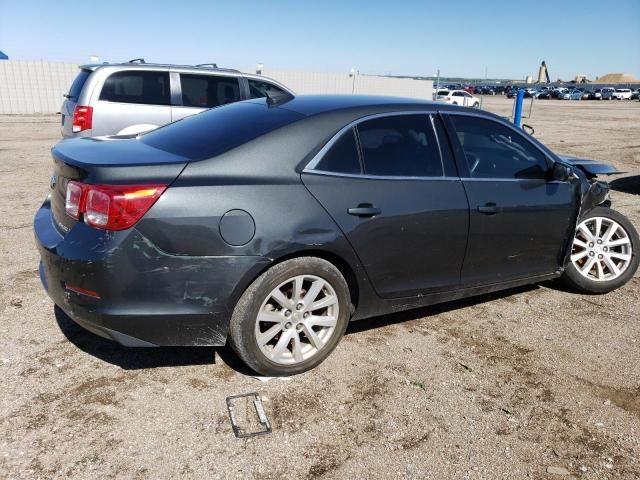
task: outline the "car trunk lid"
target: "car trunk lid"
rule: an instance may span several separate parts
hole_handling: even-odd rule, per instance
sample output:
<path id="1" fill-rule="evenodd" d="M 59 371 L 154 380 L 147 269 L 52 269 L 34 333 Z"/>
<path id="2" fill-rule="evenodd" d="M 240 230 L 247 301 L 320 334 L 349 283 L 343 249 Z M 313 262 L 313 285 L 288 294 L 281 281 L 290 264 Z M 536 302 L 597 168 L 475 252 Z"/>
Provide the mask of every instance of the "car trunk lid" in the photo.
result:
<path id="1" fill-rule="evenodd" d="M 56 225 L 63 236 L 79 221 L 68 215 L 65 210 L 65 201 L 68 182 L 72 180 L 90 184 L 109 185 L 154 184 L 171 184 L 184 168 L 189 160 L 181 156 L 145 145 L 136 138 L 120 137 L 98 137 L 96 138 L 81 138 L 62 141 L 52 149 L 54 169 L 51 179 L 51 206 Z"/>

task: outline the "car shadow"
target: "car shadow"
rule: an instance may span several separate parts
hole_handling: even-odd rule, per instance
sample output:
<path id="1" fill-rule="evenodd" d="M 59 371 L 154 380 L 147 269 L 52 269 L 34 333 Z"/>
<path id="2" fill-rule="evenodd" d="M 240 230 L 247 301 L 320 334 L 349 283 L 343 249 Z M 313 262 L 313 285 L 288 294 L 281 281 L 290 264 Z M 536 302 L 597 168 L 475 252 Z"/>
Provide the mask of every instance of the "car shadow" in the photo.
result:
<path id="1" fill-rule="evenodd" d="M 99 359 L 127 370 L 152 369 L 152 368 L 203 365 L 216 365 L 216 355 L 229 367 L 244 376 L 257 375 L 241 361 L 229 345 L 222 347 L 169 347 L 147 348 L 124 347 L 111 340 L 103 338 L 88 331 L 81 327 L 68 317 L 66 313 L 56 306 L 53 311 L 59 327 L 67 339 L 82 351 Z M 345 335 L 354 334 L 408 321 L 436 315 L 538 289 L 538 285 L 529 285 L 511 289 L 428 306 L 401 312 L 373 317 L 350 323 Z M 552 282 L 548 286 L 557 290 L 557 282 Z"/>
<path id="2" fill-rule="evenodd" d="M 82 351 L 99 359 L 127 370 L 149 369 L 161 367 L 168 367 L 202 365 L 216 365 L 216 354 L 227 365 L 236 371 L 245 375 L 256 375 L 251 370 L 247 368 L 235 354 L 229 346 L 219 347 L 202 346 L 198 347 L 174 347 L 140 348 L 124 347 L 113 341 L 106 339 L 86 330 L 70 319 L 66 313 L 56 306 L 54 310 L 55 317 L 60 329 L 67 339 Z"/>
<path id="3" fill-rule="evenodd" d="M 613 190 L 625 193 L 640 195 L 640 175 L 634 175 L 630 176 L 618 178 L 609 182 L 609 185 Z"/>

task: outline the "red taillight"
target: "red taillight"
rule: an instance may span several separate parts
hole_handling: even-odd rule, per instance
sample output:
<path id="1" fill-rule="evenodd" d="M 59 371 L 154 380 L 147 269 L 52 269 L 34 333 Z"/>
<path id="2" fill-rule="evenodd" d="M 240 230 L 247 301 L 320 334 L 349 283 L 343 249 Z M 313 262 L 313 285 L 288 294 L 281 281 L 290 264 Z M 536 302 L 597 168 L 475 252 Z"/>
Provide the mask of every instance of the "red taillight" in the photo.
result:
<path id="1" fill-rule="evenodd" d="M 65 209 L 68 215 L 76 219 L 80 218 L 82 212 L 83 190 L 83 186 L 80 182 L 70 181 L 67 185 L 66 195 L 65 202 Z"/>
<path id="2" fill-rule="evenodd" d="M 76 106 L 73 113 L 73 117 L 72 132 L 77 133 L 92 128 L 92 119 L 93 107 L 89 106 Z"/>
<path id="3" fill-rule="evenodd" d="M 67 186 L 67 200 L 64 205 L 67 213 L 78 220 L 83 213 L 85 222 L 93 227 L 110 230 L 122 230 L 132 227 L 146 213 L 166 189 L 167 185 L 126 185 L 122 186 L 110 185 L 93 185 L 70 181 Z"/>

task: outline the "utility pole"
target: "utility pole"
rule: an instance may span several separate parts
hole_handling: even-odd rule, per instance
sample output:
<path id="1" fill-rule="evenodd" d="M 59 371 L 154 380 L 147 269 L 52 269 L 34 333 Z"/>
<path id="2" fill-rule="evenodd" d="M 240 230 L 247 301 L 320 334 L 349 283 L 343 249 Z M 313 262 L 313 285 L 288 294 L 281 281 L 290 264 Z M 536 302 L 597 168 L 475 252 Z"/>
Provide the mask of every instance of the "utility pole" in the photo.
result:
<path id="1" fill-rule="evenodd" d="M 438 91 L 439 91 L 440 70 L 440 69 L 437 70 L 436 79 L 436 89 L 435 93 L 433 97 L 435 97 L 432 99 L 436 100 Z"/>

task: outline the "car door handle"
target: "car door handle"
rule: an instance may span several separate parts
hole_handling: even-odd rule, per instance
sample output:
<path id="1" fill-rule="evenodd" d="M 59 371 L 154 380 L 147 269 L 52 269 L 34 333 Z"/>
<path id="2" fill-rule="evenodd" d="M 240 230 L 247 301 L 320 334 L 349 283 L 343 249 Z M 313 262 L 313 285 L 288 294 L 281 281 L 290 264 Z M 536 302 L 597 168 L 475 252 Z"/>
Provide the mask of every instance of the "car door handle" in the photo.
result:
<path id="1" fill-rule="evenodd" d="M 348 214 L 360 217 L 372 217 L 381 213 L 381 209 L 377 208 L 370 204 L 359 204 L 358 207 L 353 207 L 348 209 Z"/>
<path id="2" fill-rule="evenodd" d="M 495 205 L 497 204 L 491 202 L 477 208 L 478 212 L 489 215 L 493 215 L 499 212 L 499 208 Z"/>

